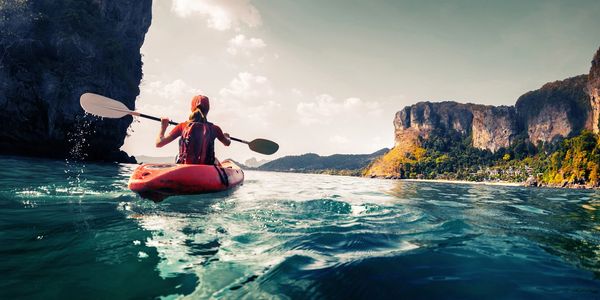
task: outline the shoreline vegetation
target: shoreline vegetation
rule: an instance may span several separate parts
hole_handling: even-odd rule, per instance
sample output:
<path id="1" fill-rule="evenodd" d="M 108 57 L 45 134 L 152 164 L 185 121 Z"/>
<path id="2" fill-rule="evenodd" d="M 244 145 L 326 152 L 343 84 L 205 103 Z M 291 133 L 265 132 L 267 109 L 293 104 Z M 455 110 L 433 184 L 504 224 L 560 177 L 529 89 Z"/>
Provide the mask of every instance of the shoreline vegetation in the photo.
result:
<path id="1" fill-rule="evenodd" d="M 564 186 L 558 185 L 547 185 L 543 184 L 533 185 L 526 181 L 512 182 L 514 181 L 477 181 L 453 179 L 430 179 L 408 178 L 402 178 L 391 176 L 365 176 L 361 175 L 361 170 L 307 170 L 303 171 L 299 170 L 268 170 L 257 168 L 252 168 L 248 167 L 246 170 L 288 173 L 313 174 L 337 176 L 361 177 L 371 179 L 376 179 L 393 180 L 409 182 L 428 182 L 433 183 L 456 184 L 484 185 L 495 186 L 525 187 L 536 188 L 548 188 L 571 189 L 579 189 L 600 190 L 600 187 L 580 184 L 573 184 Z"/>
<path id="2" fill-rule="evenodd" d="M 314 174 L 336 176 L 362 177 L 364 178 L 375 179 L 394 180 L 410 182 L 427 182 L 436 183 L 459 184 L 487 185 L 502 186 L 524 186 L 525 182 L 494 181 L 474 181 L 450 179 L 428 179 L 406 178 L 400 178 L 389 176 L 385 177 L 377 176 L 362 176 L 362 170 L 313 170 L 309 171 L 291 170 L 265 170 L 258 168 L 247 168 L 247 170 L 276 172 L 287 173 Z"/>
<path id="3" fill-rule="evenodd" d="M 412 144 L 407 142 L 386 152 L 381 150 L 368 156 L 370 160 L 363 160 L 360 168 L 334 168 L 335 164 L 355 159 L 357 155 L 339 155 L 324 157 L 313 155 L 289 156 L 275 160 L 255 169 L 258 170 L 321 174 L 418 181 L 457 183 L 475 183 L 480 184 L 581 189 L 599 189 L 600 150 L 599 135 L 585 129 L 579 135 L 551 143 L 541 143 L 536 146 L 524 139 L 518 141 L 508 148 L 502 148 L 495 152 L 477 149 L 470 145 L 470 139 L 441 133 L 432 132 L 427 139 L 421 139 Z"/>
<path id="4" fill-rule="evenodd" d="M 600 147 L 598 135 L 590 131 L 584 130 L 579 135 L 551 143 L 542 143 L 535 145 L 523 138 L 507 148 L 502 148 L 495 152 L 477 149 L 470 146 L 470 138 L 437 133 L 432 133 L 427 140 L 418 141 L 410 145 L 406 144 L 395 148 L 371 163 L 363 174 L 368 177 L 378 177 L 404 179 L 456 180 L 474 182 L 502 182 L 519 183 L 524 186 L 556 187 L 580 189 L 580 188 L 597 189 L 599 185 Z M 388 174 L 381 177 L 377 174 Z"/>
<path id="5" fill-rule="evenodd" d="M 503 186 L 513 186 L 520 187 L 524 186 L 523 183 L 511 182 L 498 181 L 498 182 L 475 181 L 457 180 L 432 179 L 398 179 L 402 181 L 413 182 L 426 182 L 435 183 L 458 184 L 467 184 L 480 185 Z"/>
<path id="6" fill-rule="evenodd" d="M 600 183 L 600 48 L 592 59 L 589 73 L 546 83 L 538 89 L 524 93 L 512 106 L 497 106 L 449 101 L 434 102 L 422 101 L 405 107 L 396 113 L 393 120 L 395 140 L 394 148 L 363 155 L 334 155 L 322 157 L 313 153 L 296 156 L 288 156 L 270 162 L 258 168 L 260 170 L 285 171 L 393 179 L 426 180 L 440 182 L 459 182 L 581 189 L 599 189 Z"/>

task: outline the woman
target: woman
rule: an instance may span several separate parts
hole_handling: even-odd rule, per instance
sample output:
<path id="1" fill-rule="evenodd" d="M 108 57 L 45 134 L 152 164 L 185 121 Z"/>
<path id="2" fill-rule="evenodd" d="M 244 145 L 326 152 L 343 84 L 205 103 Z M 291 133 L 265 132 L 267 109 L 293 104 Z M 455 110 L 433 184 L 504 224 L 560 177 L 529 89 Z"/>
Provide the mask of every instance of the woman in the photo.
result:
<path id="1" fill-rule="evenodd" d="M 179 154 L 177 159 L 177 163 L 184 164 L 201 164 L 212 165 L 219 162 L 215 159 L 214 150 L 214 141 L 217 137 L 226 147 L 230 145 L 231 141 L 228 133 L 223 133 L 220 127 L 207 121 L 206 117 L 210 108 L 208 96 L 198 95 L 192 98 L 191 107 L 192 113 L 189 117 L 188 121 L 178 124 L 167 136 L 164 136 L 165 132 L 170 120 L 167 118 L 161 118 L 161 128 L 156 143 L 156 147 L 161 147 L 173 141 L 178 137 L 181 137 L 179 144 Z"/>

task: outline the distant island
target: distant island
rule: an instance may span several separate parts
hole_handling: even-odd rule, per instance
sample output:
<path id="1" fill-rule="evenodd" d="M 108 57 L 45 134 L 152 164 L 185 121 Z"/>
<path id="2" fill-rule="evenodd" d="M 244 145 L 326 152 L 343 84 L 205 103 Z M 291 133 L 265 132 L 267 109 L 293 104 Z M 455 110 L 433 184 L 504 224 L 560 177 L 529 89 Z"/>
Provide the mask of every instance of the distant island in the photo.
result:
<path id="1" fill-rule="evenodd" d="M 259 160 L 254 157 L 253 157 L 249 159 L 247 159 L 244 163 L 244 165 L 251 168 L 257 168 L 271 161 L 272 160 L 262 159 Z"/>
<path id="2" fill-rule="evenodd" d="M 397 112 L 393 121 L 395 132 L 395 146 L 391 149 L 363 155 L 335 155 L 323 157 L 316 154 L 283 157 L 261 166 L 258 170 L 305 172 L 401 179 L 460 180 L 483 182 L 515 182 L 530 186 L 568 187 L 575 188 L 599 188 L 600 147 L 598 134 L 600 130 L 600 48 L 592 60 L 592 65 L 589 73 L 545 84 L 540 89 L 528 92 L 518 98 L 515 106 L 490 106 L 475 104 L 464 104 L 451 101 L 439 102 L 421 102 L 407 107 Z"/>
<path id="3" fill-rule="evenodd" d="M 324 174 L 339 175 L 361 176 L 368 165 L 374 160 L 380 157 L 390 150 L 385 148 L 370 154 L 338 154 L 327 156 L 322 156 L 312 153 L 294 156 L 286 156 L 266 163 L 257 168 L 257 170 L 287 172 L 316 173 Z"/>

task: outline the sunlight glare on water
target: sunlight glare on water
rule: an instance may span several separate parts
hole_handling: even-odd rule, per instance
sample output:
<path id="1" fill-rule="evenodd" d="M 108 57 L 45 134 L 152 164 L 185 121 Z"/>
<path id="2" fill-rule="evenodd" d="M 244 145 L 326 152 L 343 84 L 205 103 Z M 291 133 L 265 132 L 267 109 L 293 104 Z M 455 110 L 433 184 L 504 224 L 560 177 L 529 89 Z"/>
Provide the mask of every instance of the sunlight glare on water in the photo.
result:
<path id="1" fill-rule="evenodd" d="M 596 298 L 600 292 L 600 194 L 594 191 L 538 189 L 511 187 L 394 181 L 335 176 L 247 171 L 244 185 L 232 191 L 205 195 L 171 197 L 158 204 L 140 198 L 127 189 L 127 181 L 135 165 L 87 164 L 76 183 L 66 172 L 68 162 L 4 157 L 0 161 L 2 168 L 0 199 L 0 250 L 5 259 L 0 264 L 5 279 L 0 285 L 0 299 L 28 296 L 39 298 L 148 298 L 243 298 L 440 298 L 445 297 L 466 299 L 495 298 Z"/>

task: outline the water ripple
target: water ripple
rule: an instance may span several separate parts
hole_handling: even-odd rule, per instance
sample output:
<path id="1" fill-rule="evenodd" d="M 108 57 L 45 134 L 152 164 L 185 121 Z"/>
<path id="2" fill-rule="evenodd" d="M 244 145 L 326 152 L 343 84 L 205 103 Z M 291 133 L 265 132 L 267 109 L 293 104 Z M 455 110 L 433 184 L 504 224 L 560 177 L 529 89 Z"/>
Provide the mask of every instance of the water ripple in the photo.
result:
<path id="1" fill-rule="evenodd" d="M 408 182 L 321 175 L 258 172 L 248 171 L 245 184 L 234 191 L 207 195 L 173 197 L 159 204 L 143 200 L 126 189 L 127 179 L 134 166 L 71 163 L 6 157 L 0 161 L 0 254 L 4 259 L 0 266 L 5 276 L 0 284 L 0 298 L 72 298 L 84 293 L 92 298 L 156 298 L 272 298 L 276 299 L 337 298 L 596 298 L 600 293 L 600 197 L 598 192 L 434 183 Z"/>

